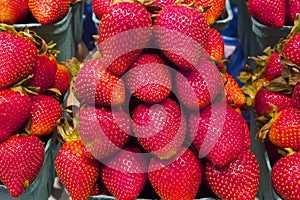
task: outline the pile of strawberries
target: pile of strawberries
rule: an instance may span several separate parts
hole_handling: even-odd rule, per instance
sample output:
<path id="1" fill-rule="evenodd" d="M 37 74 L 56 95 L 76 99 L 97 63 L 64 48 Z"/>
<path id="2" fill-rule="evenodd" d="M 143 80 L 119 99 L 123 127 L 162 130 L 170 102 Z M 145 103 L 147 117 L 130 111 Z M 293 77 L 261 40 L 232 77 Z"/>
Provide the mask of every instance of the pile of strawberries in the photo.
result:
<path id="1" fill-rule="evenodd" d="M 98 47 L 101 56 L 84 62 L 75 79 L 72 90 L 80 103 L 79 107 L 73 106 L 73 121 L 62 120 L 57 128 L 64 141 L 55 162 L 57 175 L 73 200 L 86 199 L 90 196 L 101 194 L 111 195 L 119 199 L 135 199 L 139 197 L 158 199 L 193 199 L 197 197 L 216 196 L 222 199 L 254 199 L 258 190 L 259 178 L 259 168 L 257 159 L 249 149 L 251 144 L 248 124 L 242 116 L 240 108 L 245 104 L 246 98 L 235 80 L 226 71 L 223 60 L 224 52 L 224 44 L 219 33 L 210 27 L 207 19 L 203 13 L 191 5 L 170 3 L 157 9 L 151 2 L 138 3 L 128 2 L 119 2 L 114 4 L 108 3 L 100 19 Z"/>
<path id="2" fill-rule="evenodd" d="M 43 25 L 49 25 L 54 23 L 66 16 L 72 3 L 78 2 L 75 0 L 44 0 L 0 0 L 0 23 L 5 23 L 10 25 L 20 23 L 32 23 L 37 21 Z"/>
<path id="3" fill-rule="evenodd" d="M 272 168 L 272 177 L 273 185 L 277 193 L 284 199 L 296 200 L 300 198 L 300 181 L 299 176 L 300 162 L 299 158 L 300 142 L 300 82 L 300 44 L 300 15 L 297 15 L 292 29 L 288 36 L 277 43 L 273 48 L 269 47 L 265 50 L 263 55 L 252 58 L 257 64 L 255 72 L 248 66 L 246 71 L 241 73 L 240 79 L 246 83 L 243 90 L 248 96 L 248 106 L 252 107 L 255 112 L 259 130 L 257 134 L 257 138 L 265 142 L 270 161 Z"/>
<path id="4" fill-rule="evenodd" d="M 12 27 L 5 24 L 0 24 L 0 108 L 1 111 L 0 116 L 0 180 L 7 188 L 12 197 L 17 197 L 21 195 L 30 184 L 34 181 L 40 170 L 43 164 L 45 151 L 44 145 L 51 137 L 56 128 L 56 121 L 62 117 L 62 108 L 59 100 L 53 97 L 54 93 L 64 94 L 70 88 L 70 78 L 66 67 L 57 63 L 55 57 L 44 50 L 45 44 L 44 40 L 28 30 L 18 32 Z"/>

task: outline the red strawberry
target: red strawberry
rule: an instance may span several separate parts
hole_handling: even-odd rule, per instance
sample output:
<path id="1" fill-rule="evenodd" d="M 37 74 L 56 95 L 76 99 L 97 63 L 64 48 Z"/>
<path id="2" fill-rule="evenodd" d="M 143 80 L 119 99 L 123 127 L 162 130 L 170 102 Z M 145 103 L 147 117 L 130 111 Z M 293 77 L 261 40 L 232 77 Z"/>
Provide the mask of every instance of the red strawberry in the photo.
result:
<path id="1" fill-rule="evenodd" d="M 151 19 L 151 15 L 144 6 L 135 3 L 127 2 L 121 2 L 112 5 L 104 14 L 101 19 L 99 27 L 99 49 L 104 59 L 108 59 L 109 65 L 107 69 L 117 76 L 121 76 L 127 69 L 138 57 L 142 50 L 146 45 L 150 37 L 150 28 L 152 24 Z M 141 28 L 145 28 L 142 31 Z M 138 29 L 139 31 L 133 30 Z"/>
<path id="2" fill-rule="evenodd" d="M 172 88 L 172 81 L 171 74 L 164 61 L 162 57 L 158 54 L 141 54 L 137 61 L 130 67 L 130 71 L 126 74 L 125 78 L 125 82 L 131 93 L 137 98 L 145 102 L 150 103 L 157 103 L 163 100 L 169 95 Z"/>
<path id="3" fill-rule="evenodd" d="M 280 60 L 280 55 L 275 52 L 273 52 L 268 61 L 265 67 L 266 73 L 266 75 L 269 80 L 273 80 L 275 78 L 279 76 L 281 76 L 282 69 L 283 65 Z"/>
<path id="4" fill-rule="evenodd" d="M 48 25 L 53 24 L 59 20 L 66 16 L 69 10 L 71 1 L 69 0 L 59 0 L 61 1 L 55 0 L 28 0 L 28 5 L 31 12 L 36 20 L 43 25 Z"/>
<path id="5" fill-rule="evenodd" d="M 209 31 L 209 35 L 208 40 L 204 48 L 208 53 L 214 60 L 220 60 L 224 59 L 224 50 L 225 48 L 223 39 L 221 35 L 216 29 L 212 28 L 210 28 Z"/>
<path id="6" fill-rule="evenodd" d="M 275 164 L 272 169 L 272 182 L 274 187 L 276 191 L 283 199 L 288 200 L 296 200 L 300 199 L 300 152 L 297 152 L 293 154 L 282 158 L 277 162 Z"/>
<path id="7" fill-rule="evenodd" d="M 197 64 L 199 59 L 203 56 L 203 48 L 206 44 L 209 34 L 209 25 L 202 12 L 194 8 L 184 6 L 176 5 L 171 5 L 163 8 L 158 14 L 153 25 L 157 27 L 154 31 L 156 35 L 158 45 L 164 54 L 173 62 L 180 68 L 184 70 L 190 70 L 196 68 L 193 66 Z M 208 57 L 210 55 L 204 55 Z"/>
<path id="8" fill-rule="evenodd" d="M 286 25 L 292 25 L 290 26 L 294 25 L 294 21 L 296 17 L 297 14 L 300 13 L 300 2 L 297 0 L 286 0 L 286 8 L 285 19 Z"/>
<path id="9" fill-rule="evenodd" d="M 292 94 L 292 96 L 293 106 L 299 109 L 300 109 L 300 83 L 296 83 L 298 84 L 294 87 Z"/>
<path id="10" fill-rule="evenodd" d="M 260 22 L 265 25 L 267 26 L 271 26 L 280 28 L 284 25 L 285 13 L 285 0 L 275 0 L 271 1 L 259 0 L 248 0 L 248 10 L 250 14 Z"/>
<path id="11" fill-rule="evenodd" d="M 62 64 L 58 63 L 57 64 L 57 69 L 56 73 L 54 77 L 54 81 L 52 83 L 51 88 L 55 88 L 59 90 L 62 95 L 63 95 L 69 90 L 70 86 L 70 75 L 68 71 L 66 66 Z"/>
<path id="12" fill-rule="evenodd" d="M 39 93 L 43 93 L 45 91 L 50 87 L 54 80 L 57 69 L 57 65 L 55 57 L 47 57 L 49 56 L 45 53 L 37 57 L 37 63 L 35 67 L 33 69 L 33 78 L 29 81 L 28 85 L 31 86 L 40 88 Z"/>
<path id="13" fill-rule="evenodd" d="M 282 52 L 282 53 L 287 59 L 296 64 L 299 66 L 300 66 L 300 32 L 293 37 L 289 40 Z"/>
<path id="14" fill-rule="evenodd" d="M 208 107 L 201 111 L 199 117 L 195 114 L 191 114 L 189 121 L 190 131 L 189 135 L 192 140 L 194 146 L 199 152 L 200 156 L 204 156 L 208 159 L 215 165 L 221 167 L 226 165 L 236 159 L 245 144 L 245 133 L 249 130 L 247 126 L 245 126 L 245 119 L 232 108 L 223 103 L 219 103 Z"/>
<path id="15" fill-rule="evenodd" d="M 92 60 L 87 61 L 78 73 L 75 82 L 75 88 L 78 95 L 86 101 L 91 104 L 103 105 L 105 106 L 120 105 L 124 102 L 125 98 L 125 86 L 123 81 L 108 71 L 106 69 L 102 59 L 97 58 Z"/>
<path id="16" fill-rule="evenodd" d="M 127 200 L 136 199 L 139 195 L 145 185 L 147 177 L 146 173 L 147 171 L 147 162 L 146 157 L 144 157 L 141 151 L 136 147 L 134 148 L 126 148 L 110 158 L 108 160 L 103 167 L 101 174 L 102 180 L 105 186 L 112 195 L 118 199 L 123 200 Z"/>
<path id="17" fill-rule="evenodd" d="M 269 138 L 272 143 L 281 148 L 291 148 L 295 150 L 300 150 L 300 109 L 299 109 L 291 107 L 282 110 L 279 112 L 269 131 Z"/>
<path id="18" fill-rule="evenodd" d="M 0 0 L 0 23 L 10 24 L 10 25 L 22 22 L 26 20 L 26 19 L 29 15 L 28 0 L 20 0 L 14 1 Z"/>
<path id="19" fill-rule="evenodd" d="M 106 12 L 108 8 L 112 5 L 114 1 L 112 0 L 95 0 L 93 1 L 92 2 L 92 8 L 94 15 L 95 13 L 96 18 L 100 20 L 105 12 Z"/>
<path id="20" fill-rule="evenodd" d="M 41 95 L 33 96 L 31 97 L 32 105 L 31 117 L 32 117 L 30 126 L 29 130 L 31 134 L 38 135 L 38 136 L 47 135 L 54 131 L 55 130 L 55 126 L 57 122 L 62 116 L 62 108 L 59 102 L 55 99 L 53 97 L 40 94 Z"/>
<path id="21" fill-rule="evenodd" d="M 162 199 L 175 200 L 193 200 L 195 197 L 202 180 L 203 172 L 203 167 L 201 162 L 199 158 L 189 149 L 181 148 L 179 152 L 170 160 L 160 160 L 156 158 L 152 158 L 149 165 L 148 170 L 148 178 L 152 186 L 156 192 Z"/>
<path id="22" fill-rule="evenodd" d="M 255 96 L 254 110 L 257 116 L 259 116 L 263 114 L 263 112 L 267 111 L 271 111 L 273 109 L 270 104 L 277 106 L 278 110 L 279 111 L 285 108 L 291 107 L 292 106 L 292 102 L 291 98 L 286 95 L 280 93 L 269 91 L 265 89 L 260 89 Z"/>
<path id="23" fill-rule="evenodd" d="M 74 134 L 75 129 L 74 128 L 72 135 L 69 139 L 63 138 L 67 141 L 61 147 L 55 160 L 55 169 L 57 173 L 58 177 L 68 192 L 73 200 L 82 200 L 88 198 L 96 182 L 99 175 L 99 170 L 100 164 L 91 154 L 85 147 L 81 140 L 80 141 L 78 135 Z"/>
<path id="24" fill-rule="evenodd" d="M 113 109 L 101 107 L 94 107 L 90 106 L 88 107 L 82 107 L 80 110 L 80 118 L 78 126 L 78 130 L 83 142 L 95 157 L 99 160 L 112 154 L 116 152 L 126 144 L 130 137 L 131 131 L 130 117 L 123 110 L 116 108 Z"/>
<path id="25" fill-rule="evenodd" d="M 205 176 L 208 184 L 212 190 L 219 198 L 224 199 L 255 199 L 258 190 L 259 180 L 259 167 L 258 162 L 254 154 L 249 150 L 244 149 L 234 161 L 222 168 L 218 168 L 209 162 L 207 162 Z"/>
<path id="26" fill-rule="evenodd" d="M 176 73 L 175 82 L 176 90 L 178 98 L 182 104 L 190 109 L 197 110 L 203 108 L 212 102 L 218 95 L 221 91 L 223 85 L 222 81 L 221 76 L 216 66 L 212 62 L 208 61 L 200 61 L 197 66 L 198 70 L 194 70 L 189 73 L 185 74 L 185 78 L 181 73 Z"/>
<path id="27" fill-rule="evenodd" d="M 137 106 L 133 113 L 132 119 L 134 123 L 133 126 L 133 130 L 139 142 L 145 150 L 155 155 L 161 159 L 168 159 L 176 154 L 176 153 L 181 146 L 185 137 L 186 133 L 186 124 L 184 116 L 180 109 L 180 107 L 177 102 L 173 101 L 169 97 L 158 104 L 153 106 L 141 104 Z"/>
<path id="28" fill-rule="evenodd" d="M 1 89 L 0 92 L 0 122 L 1 120 L 0 129 L 0 143 L 4 142 L 11 135 L 15 132 L 16 132 L 27 122 L 31 115 L 30 116 L 31 108 L 31 101 L 29 96 L 23 91 L 16 91 L 12 89 Z"/>
<path id="29" fill-rule="evenodd" d="M 21 195 L 24 191 L 34 180 L 40 171 L 42 167 L 44 159 L 44 146 L 40 139 L 35 136 L 31 135 L 13 135 L 6 141 L 0 145 L 0 179 L 2 183 L 6 186 L 11 196 L 15 198 Z"/>
<path id="30" fill-rule="evenodd" d="M 33 42 L 27 38 L 8 32 L 0 32 L 0 61 L 1 59 L 0 67 L 0 89 L 13 84 L 27 77 L 31 74 L 33 69 L 36 64 L 37 58 L 37 49 Z"/>

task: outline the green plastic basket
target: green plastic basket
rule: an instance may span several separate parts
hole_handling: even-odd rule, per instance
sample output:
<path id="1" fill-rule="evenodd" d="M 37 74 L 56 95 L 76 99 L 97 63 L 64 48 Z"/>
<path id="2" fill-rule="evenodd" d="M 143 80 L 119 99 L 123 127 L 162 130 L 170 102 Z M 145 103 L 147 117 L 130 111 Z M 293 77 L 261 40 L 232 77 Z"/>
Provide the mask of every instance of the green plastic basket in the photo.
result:
<path id="1" fill-rule="evenodd" d="M 230 22 L 233 18 L 233 15 L 231 7 L 230 2 L 229 0 L 226 0 L 226 3 L 225 8 L 222 13 L 220 19 L 218 19 L 215 23 L 210 26 L 214 28 L 219 32 L 222 33 L 223 30 L 228 27 L 228 26 Z"/>

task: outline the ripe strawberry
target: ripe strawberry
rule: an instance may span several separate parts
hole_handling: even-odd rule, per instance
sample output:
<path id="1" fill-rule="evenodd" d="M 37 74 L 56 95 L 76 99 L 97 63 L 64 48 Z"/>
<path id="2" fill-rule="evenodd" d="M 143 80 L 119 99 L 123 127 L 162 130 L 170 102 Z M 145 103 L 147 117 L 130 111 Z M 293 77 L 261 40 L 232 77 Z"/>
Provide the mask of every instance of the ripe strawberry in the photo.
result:
<path id="1" fill-rule="evenodd" d="M 37 58 L 37 49 L 33 42 L 27 38 L 8 32 L 0 32 L 0 58 L 1 62 L 0 65 L 0 89 L 13 84 L 23 79 L 28 77 L 32 72 L 33 68 L 36 64 Z"/>
<path id="2" fill-rule="evenodd" d="M 62 64 L 58 63 L 57 64 L 57 69 L 56 73 L 54 77 L 54 81 L 52 83 L 50 87 L 58 89 L 63 96 L 69 89 L 70 87 L 70 82 L 71 80 L 70 75 L 68 71 L 66 66 Z"/>
<path id="3" fill-rule="evenodd" d="M 251 15 L 258 20 L 258 21 L 267 26 L 271 26 L 275 27 L 280 28 L 284 25 L 285 13 L 285 0 L 275 0 L 271 1 L 259 0 L 248 0 L 248 10 L 250 14 Z"/>
<path id="4" fill-rule="evenodd" d="M 40 139 L 33 135 L 13 135 L 6 141 L 0 145 L 0 179 L 2 183 L 6 186 L 11 196 L 15 198 L 21 195 L 24 191 L 34 180 L 40 171 L 42 167 L 44 159 L 44 146 Z"/>
<path id="5" fill-rule="evenodd" d="M 210 28 L 209 31 L 209 35 L 208 40 L 204 48 L 208 53 L 214 60 L 220 60 L 224 59 L 224 50 L 225 48 L 223 39 L 221 35 L 216 29 L 212 28 Z"/>
<path id="6" fill-rule="evenodd" d="M 14 1 L 0 0 L 0 23 L 10 24 L 10 25 L 18 23 L 24 22 L 25 20 L 28 16 L 29 15 L 28 0 L 20 0 Z"/>
<path id="7" fill-rule="evenodd" d="M 114 1 L 112 0 L 95 0 L 91 2 L 92 4 L 92 8 L 94 15 L 95 13 L 96 18 L 100 20 L 105 12 L 106 12 L 108 8 L 112 5 Z"/>
<path id="8" fill-rule="evenodd" d="M 297 83 L 293 90 L 292 95 L 292 100 L 293 106 L 299 109 L 300 109 L 300 83 Z"/>
<path id="9" fill-rule="evenodd" d="M 275 164 L 272 169 L 272 182 L 274 187 L 276 191 L 283 199 L 288 200 L 295 200 L 300 199 L 300 178 L 299 174 L 300 164 L 300 152 L 299 152 L 294 153 L 294 154 L 286 156 L 282 158 L 277 162 Z"/>
<path id="10" fill-rule="evenodd" d="M 169 95 L 172 88 L 172 79 L 171 74 L 164 61 L 162 57 L 158 54 L 141 54 L 140 56 L 134 63 L 130 68 L 130 71 L 126 74 L 125 79 L 125 83 L 133 95 L 134 96 L 144 102 L 149 103 L 157 103 L 163 100 Z"/>
<path id="11" fill-rule="evenodd" d="M 144 6 L 135 3 L 127 2 L 118 2 L 120 3 L 113 4 L 104 14 L 101 19 L 99 27 L 99 35 L 98 46 L 102 56 L 110 61 L 109 65 L 107 69 L 117 76 L 121 76 L 127 69 L 138 57 L 142 50 L 146 45 L 150 37 L 150 27 L 152 26 L 151 15 Z M 129 31 L 132 30 L 132 32 L 120 34 L 123 32 Z M 139 32 L 135 32 L 134 28 L 135 29 L 139 29 Z M 142 27 L 145 30 L 141 30 Z"/>
<path id="12" fill-rule="evenodd" d="M 267 79 L 272 80 L 277 77 L 281 76 L 282 69 L 283 65 L 280 60 L 279 54 L 278 54 L 275 52 L 273 52 L 268 61 L 265 67 Z"/>
<path id="13" fill-rule="evenodd" d="M 91 154 L 85 147 L 81 140 L 75 137 L 75 138 L 67 140 L 61 147 L 55 160 L 55 168 L 58 177 L 70 195 L 73 200 L 79 200 L 88 199 L 89 196 L 96 182 L 99 175 L 99 170 L 100 164 Z"/>
<path id="14" fill-rule="evenodd" d="M 33 78 L 29 81 L 28 85 L 31 86 L 40 88 L 39 89 L 39 93 L 43 93 L 45 91 L 50 87 L 54 80 L 57 69 L 57 65 L 55 57 L 47 57 L 49 56 L 45 53 L 37 57 L 37 63 L 35 67 L 33 69 Z"/>
<path id="15" fill-rule="evenodd" d="M 296 17 L 297 13 L 300 13 L 300 2 L 297 0 L 286 0 L 286 7 L 285 20 L 285 24 L 288 25 L 292 25 L 290 26 L 294 25 L 294 21 Z"/>
<path id="16" fill-rule="evenodd" d="M 286 95 L 280 93 L 269 91 L 265 89 L 260 89 L 255 96 L 254 110 L 257 116 L 259 116 L 263 114 L 263 112 L 267 111 L 271 111 L 273 109 L 270 105 L 270 103 L 276 106 L 277 106 L 278 110 L 279 111 L 285 108 L 291 107 L 292 105 L 292 101 L 290 97 Z"/>
<path id="17" fill-rule="evenodd" d="M 176 5 L 171 5 L 163 8 L 158 14 L 153 25 L 157 28 L 154 30 L 158 45 L 164 54 L 173 62 L 180 68 L 184 70 L 189 70 L 194 69 L 199 60 L 204 54 L 201 48 L 205 46 L 208 39 L 209 33 L 209 25 L 202 12 L 194 8 L 184 6 Z"/>
<path id="18" fill-rule="evenodd" d="M 293 37 L 289 40 L 282 52 L 282 53 L 287 59 L 296 64 L 299 66 L 300 64 L 300 32 Z"/>
<path id="19" fill-rule="evenodd" d="M 272 143 L 281 148 L 291 148 L 295 150 L 300 150 L 300 110 L 296 108 L 291 107 L 282 110 L 279 112 L 269 131 L 269 138 Z"/>
<path id="20" fill-rule="evenodd" d="M 201 162 L 199 158 L 189 149 L 181 148 L 177 154 L 169 160 L 160 160 L 156 158 L 152 158 L 149 165 L 148 170 L 148 178 L 152 186 L 156 192 L 162 199 L 177 200 L 193 200 L 195 197 L 202 180 L 203 172 L 203 167 Z"/>
<path id="21" fill-rule="evenodd" d="M 181 146 L 186 134 L 186 124 L 184 116 L 180 109 L 180 107 L 177 102 L 173 101 L 169 97 L 158 104 L 160 106 L 153 106 L 141 104 L 137 106 L 133 113 L 132 119 L 134 123 L 133 126 L 133 130 L 139 142 L 144 149 L 162 159 L 168 159 L 176 154 L 176 153 Z"/>
<path id="22" fill-rule="evenodd" d="M 56 1 L 50 0 L 28 0 L 28 5 L 31 12 L 36 20 L 43 25 L 48 25 L 53 24 L 59 20 L 66 16 L 69 10 L 71 1 L 69 0 L 59 0 L 61 1 L 54 0 Z"/>
<path id="23" fill-rule="evenodd" d="M 87 102 L 91 104 L 103 105 L 105 106 L 120 105 L 124 102 L 125 98 L 125 86 L 123 81 L 119 78 L 108 71 L 106 69 L 103 63 L 103 60 L 99 58 L 87 61 L 78 73 L 75 82 L 75 87 L 77 94 Z"/>
<path id="24" fill-rule="evenodd" d="M 213 62 L 207 61 L 200 61 L 197 66 L 198 70 L 194 70 L 189 73 L 184 73 L 185 77 L 180 73 L 176 73 L 175 81 L 176 91 L 178 95 L 178 98 L 183 105 L 190 109 L 195 110 L 203 108 L 212 102 L 218 95 L 221 91 L 223 85 L 222 81 L 221 76 Z"/>
<path id="25" fill-rule="evenodd" d="M 223 103 L 220 103 L 210 106 L 209 106 L 200 112 L 200 117 L 195 114 L 191 114 L 189 119 L 189 123 L 190 131 L 189 136 L 192 140 L 194 146 L 199 152 L 200 156 L 205 157 L 209 160 L 215 165 L 219 167 L 223 167 L 237 158 L 241 150 L 246 143 L 245 140 L 245 134 L 248 130 L 248 128 L 245 124 L 245 119 L 232 108 Z"/>
<path id="26" fill-rule="evenodd" d="M 0 143 L 1 143 L 8 139 L 9 136 L 16 132 L 27 122 L 31 115 L 30 116 L 31 108 L 31 101 L 29 96 L 23 91 L 16 91 L 12 89 L 1 89 L 0 92 L 0 122 L 1 120 L 0 129 Z"/>
<path id="27" fill-rule="evenodd" d="M 109 158 L 103 167 L 101 173 L 102 180 L 105 186 L 112 195 L 118 199 L 127 200 L 136 199 L 139 195 L 145 185 L 147 177 L 146 173 L 147 171 L 147 162 L 146 157 L 144 157 L 142 153 L 137 147 L 133 148 L 128 148 L 128 147 Z"/>
<path id="28" fill-rule="evenodd" d="M 223 78 L 225 94 L 227 104 L 234 108 L 237 108 L 243 106 L 246 102 L 246 97 L 244 93 L 242 91 L 238 84 L 235 80 L 229 73 L 226 72 L 222 74 Z"/>
<path id="29" fill-rule="evenodd" d="M 78 126 L 78 130 L 80 135 L 83 142 L 91 153 L 99 160 L 108 156 L 116 152 L 126 144 L 130 137 L 131 131 L 130 117 L 123 110 L 115 108 L 113 109 L 102 107 L 96 107 L 90 106 L 88 107 L 82 107 L 80 110 L 80 118 Z"/>
<path id="30" fill-rule="evenodd" d="M 212 190 L 219 198 L 224 199 L 255 199 L 258 190 L 259 180 L 259 167 L 258 162 L 254 154 L 249 150 L 244 149 L 244 150 L 240 152 L 236 160 L 227 165 L 222 168 L 215 166 L 209 162 L 207 162 L 205 176 L 208 184 Z"/>
<path id="31" fill-rule="evenodd" d="M 41 95 L 33 96 L 31 97 L 32 105 L 31 117 L 31 122 L 29 130 L 31 134 L 33 134 L 39 136 L 47 135 L 54 131 L 55 130 L 55 126 L 57 122 L 62 116 L 62 108 L 60 104 L 57 100 L 50 96 L 39 94 Z"/>

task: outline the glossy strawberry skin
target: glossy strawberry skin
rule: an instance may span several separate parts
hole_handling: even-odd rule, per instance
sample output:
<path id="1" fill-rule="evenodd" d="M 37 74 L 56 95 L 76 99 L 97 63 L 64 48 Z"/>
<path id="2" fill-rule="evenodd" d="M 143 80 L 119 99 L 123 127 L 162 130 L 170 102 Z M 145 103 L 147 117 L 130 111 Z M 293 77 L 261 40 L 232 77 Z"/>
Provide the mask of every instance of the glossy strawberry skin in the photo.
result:
<path id="1" fill-rule="evenodd" d="M 1 0 L 0 3 L 0 22 L 12 25 L 13 24 L 24 22 L 29 15 L 28 0 L 24 0 L 12 1 Z"/>
<path id="2" fill-rule="evenodd" d="M 213 59 L 218 60 L 222 60 L 224 57 L 224 48 L 225 50 L 224 42 L 221 35 L 216 29 L 210 27 L 209 32 L 208 40 L 204 48 Z"/>
<path id="3" fill-rule="evenodd" d="M 29 136 L 25 135 L 13 135 L 6 141 L 0 145 L 0 153 L 1 157 L 0 162 L 0 179 L 2 183 L 6 186 L 11 196 L 16 198 L 22 194 L 25 190 L 34 180 L 40 171 L 42 167 L 44 159 L 44 146 L 40 139 L 33 135 Z"/>
<path id="4" fill-rule="evenodd" d="M 299 109 L 300 109 L 300 84 L 298 83 L 294 88 L 292 94 L 292 96 L 293 106 Z"/>
<path id="5" fill-rule="evenodd" d="M 297 153 L 282 158 L 278 161 L 275 164 L 272 169 L 272 182 L 274 187 L 276 191 L 283 199 L 290 200 L 296 200 L 300 198 L 300 178 L 299 174 L 300 162 L 300 154 L 298 151 Z"/>
<path id="6" fill-rule="evenodd" d="M 203 167 L 201 162 L 199 158 L 189 149 L 181 148 L 176 155 L 169 160 L 160 160 L 156 158 L 152 158 L 149 165 L 148 170 L 148 178 L 152 186 L 156 192 L 162 199 L 175 200 L 191 200 L 195 198 L 196 194 L 201 183 L 202 178 L 203 174 Z"/>
<path id="7" fill-rule="evenodd" d="M 70 84 L 71 78 L 70 80 L 70 75 L 65 65 L 63 65 L 59 63 L 57 63 L 57 70 L 54 77 L 54 81 L 52 83 L 50 87 L 58 89 L 62 95 L 66 94 L 67 92 L 70 88 Z"/>
<path id="8" fill-rule="evenodd" d="M 292 25 L 290 26 L 294 25 L 294 21 L 296 17 L 297 13 L 300 13 L 300 2 L 296 0 L 286 0 L 286 12 L 285 19 L 286 25 Z"/>
<path id="9" fill-rule="evenodd" d="M 98 19 L 100 20 L 105 12 L 106 12 L 109 7 L 113 4 L 113 0 L 95 0 L 91 2 L 92 4 L 92 8 L 93 12 L 97 18 Z"/>
<path id="10" fill-rule="evenodd" d="M 0 111 L 1 109 L 0 118 L 1 123 L 0 126 L 0 135 L 1 135 L 0 139 L 0 143 L 4 142 L 11 135 L 15 132 L 16 132 L 28 121 L 31 115 L 31 101 L 29 96 L 23 91 L 19 92 L 20 91 L 15 91 L 11 89 L 1 89 L 0 92 Z"/>
<path id="11" fill-rule="evenodd" d="M 281 148 L 291 148 L 295 150 L 300 150 L 300 110 L 296 108 L 291 107 L 282 110 L 279 112 L 277 117 L 271 127 L 269 131 L 269 138 L 272 143 Z"/>
<path id="12" fill-rule="evenodd" d="M 56 122 L 62 117 L 62 108 L 60 104 L 57 100 L 50 96 L 39 94 L 41 95 L 33 96 L 31 97 L 32 105 L 31 117 L 32 117 L 30 128 L 31 133 L 38 136 L 47 135 L 54 131 L 55 129 Z"/>
<path id="13" fill-rule="evenodd" d="M 265 67 L 266 73 L 267 76 L 269 80 L 272 80 L 277 77 L 281 75 L 281 73 L 283 65 L 280 60 L 279 53 L 278 55 L 275 51 L 270 57 Z"/>
<path id="14" fill-rule="evenodd" d="M 299 66 L 300 64 L 300 41 L 300 33 L 298 33 L 293 37 L 292 37 L 286 45 L 282 52 L 282 53 L 287 59 L 296 64 Z"/>
<path id="15" fill-rule="evenodd" d="M 212 190 L 219 198 L 224 199 L 255 199 L 258 190 L 259 180 L 259 167 L 258 162 L 254 154 L 249 150 L 244 149 L 237 158 L 237 159 L 222 168 L 218 168 L 209 162 L 206 163 L 205 177 L 209 186 Z"/>
<path id="16" fill-rule="evenodd" d="M 27 77 L 31 74 L 33 69 L 36 64 L 37 58 L 37 49 L 32 41 L 27 38 L 8 32 L 0 32 L 0 61 L 1 59 L 0 68 L 0 89 L 11 85 Z"/>
<path id="17" fill-rule="evenodd" d="M 251 15 L 263 24 L 267 26 L 271 26 L 275 27 L 280 28 L 284 25 L 285 13 L 285 0 L 263 1 L 265 0 L 249 0 L 248 3 L 248 10 Z"/>
<path id="18" fill-rule="evenodd" d="M 100 164 L 86 149 L 83 143 L 79 140 L 75 140 L 73 141 L 69 141 L 63 144 L 57 155 L 55 162 L 55 169 L 60 180 L 70 195 L 73 200 L 78 200 L 87 199 L 95 184 L 99 175 L 99 170 Z"/>

